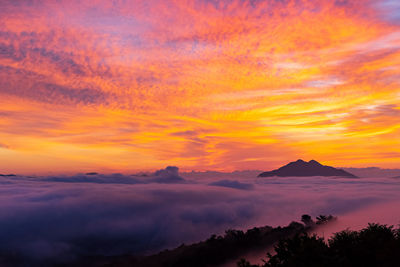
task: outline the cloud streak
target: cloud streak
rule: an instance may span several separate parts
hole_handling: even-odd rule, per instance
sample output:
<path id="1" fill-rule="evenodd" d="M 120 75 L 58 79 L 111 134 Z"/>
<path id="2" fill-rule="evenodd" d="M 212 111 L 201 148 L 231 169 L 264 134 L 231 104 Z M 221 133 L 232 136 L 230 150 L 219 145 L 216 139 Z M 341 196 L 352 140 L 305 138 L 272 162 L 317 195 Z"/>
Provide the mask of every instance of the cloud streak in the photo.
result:
<path id="1" fill-rule="evenodd" d="M 378 155 L 383 151 L 392 156 L 399 130 L 395 113 L 376 110 L 381 120 L 370 119 L 373 111 L 358 113 L 367 105 L 389 106 L 398 111 L 399 89 L 398 76 L 400 28 L 393 13 L 397 6 L 393 1 L 274 1 L 173 1 L 167 4 L 162 1 L 97 1 L 93 2 L 59 1 L 56 6 L 52 1 L 1 1 L 0 80 L 0 113 L 11 114 L 0 119 L 0 140 L 9 140 L 12 151 L 2 151 L 1 156 L 15 163 L 0 165 L 12 173 L 19 158 L 24 160 L 24 173 L 47 172 L 47 166 L 40 166 L 43 155 L 55 154 L 49 147 L 57 147 L 56 155 L 58 164 L 51 163 L 53 169 L 60 172 L 73 168 L 75 155 L 79 154 L 79 165 L 70 171 L 79 172 L 81 166 L 99 170 L 130 171 L 143 168 L 154 169 L 172 161 L 177 162 L 186 170 L 197 169 L 233 170 L 247 168 L 274 168 L 291 158 L 306 157 L 317 158 L 333 165 L 367 166 L 371 164 L 394 168 L 399 157 Z M 60 121 L 50 129 L 37 118 Z M 271 160 L 276 151 L 280 151 L 287 158 Z M 36 124 L 27 128 L 21 117 Z M 259 155 L 258 150 L 270 151 L 269 155 Z M 133 122 L 137 125 L 132 130 L 125 126 Z M 362 161 L 357 157 L 362 154 L 366 156 Z M 23 137 L 30 141 L 22 144 Z"/>

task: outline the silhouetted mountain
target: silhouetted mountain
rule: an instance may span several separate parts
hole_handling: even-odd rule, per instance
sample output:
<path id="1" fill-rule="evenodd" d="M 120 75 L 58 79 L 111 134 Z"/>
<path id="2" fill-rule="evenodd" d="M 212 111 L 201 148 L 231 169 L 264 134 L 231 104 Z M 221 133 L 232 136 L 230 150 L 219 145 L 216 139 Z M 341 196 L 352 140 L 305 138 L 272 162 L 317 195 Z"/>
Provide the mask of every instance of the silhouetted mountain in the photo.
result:
<path id="1" fill-rule="evenodd" d="M 257 176 L 260 177 L 271 177 L 275 176 L 284 177 L 292 177 L 321 176 L 336 176 L 352 178 L 358 178 L 354 175 L 341 169 L 337 169 L 333 167 L 323 165 L 318 162 L 313 160 L 306 162 L 300 159 L 290 163 L 276 170 L 271 171 L 262 173 Z"/>

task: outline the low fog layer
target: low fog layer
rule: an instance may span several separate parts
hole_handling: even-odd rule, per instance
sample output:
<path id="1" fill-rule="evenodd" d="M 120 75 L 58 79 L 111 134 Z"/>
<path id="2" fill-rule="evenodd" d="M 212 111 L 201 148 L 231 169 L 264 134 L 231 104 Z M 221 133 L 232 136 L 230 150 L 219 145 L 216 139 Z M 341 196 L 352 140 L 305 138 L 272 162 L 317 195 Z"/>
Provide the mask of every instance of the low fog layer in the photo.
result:
<path id="1" fill-rule="evenodd" d="M 339 217 L 339 223 L 332 231 L 341 230 L 348 227 L 356 229 L 363 227 L 369 222 L 378 222 L 392 224 L 400 224 L 400 216 L 397 212 L 400 201 L 400 179 L 378 178 L 355 179 L 318 177 L 288 178 L 256 178 L 249 172 L 245 172 L 242 176 L 212 173 L 208 176 L 202 176 L 187 174 L 180 175 L 177 167 L 169 167 L 148 176 L 103 175 L 97 174 L 55 177 L 0 177 L 0 255 L 8 255 L 16 253 L 31 260 L 55 259 L 59 261 L 73 260 L 77 255 L 92 255 L 99 254 L 112 255 L 126 253 L 147 254 L 163 249 L 201 240 L 230 228 L 246 229 L 254 226 L 271 225 L 284 225 L 306 213 L 314 216 L 321 214 L 333 214 Z"/>

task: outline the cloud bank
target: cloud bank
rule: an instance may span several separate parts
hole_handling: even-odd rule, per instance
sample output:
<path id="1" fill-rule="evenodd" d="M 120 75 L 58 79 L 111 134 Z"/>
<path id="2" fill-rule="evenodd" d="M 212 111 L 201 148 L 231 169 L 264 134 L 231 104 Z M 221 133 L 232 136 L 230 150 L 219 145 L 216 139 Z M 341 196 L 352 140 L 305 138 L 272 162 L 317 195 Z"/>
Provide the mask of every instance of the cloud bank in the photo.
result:
<path id="1" fill-rule="evenodd" d="M 79 173 L 83 168 L 126 172 L 144 167 L 152 170 L 169 162 L 177 162 L 186 170 L 226 170 L 275 168 L 290 158 L 315 157 L 333 166 L 367 166 L 378 163 L 380 167 L 393 168 L 398 163 L 399 109 L 400 91 L 399 87 L 400 29 L 398 0 L 325 1 L 315 0 L 254 0 L 250 1 L 236 0 L 145 1 L 133 0 L 120 1 L 96 0 L 85 2 L 74 0 L 57 0 L 27 1 L 2 0 L 0 6 L 0 140 L 7 140 L 9 148 L 0 150 L 0 156 L 7 160 L 0 167 L 4 172 L 44 173 L 50 168 L 58 173 L 67 170 Z"/>
<path id="2" fill-rule="evenodd" d="M 164 184 L 173 183 L 186 183 L 185 179 L 179 175 L 179 168 L 174 166 L 169 166 L 164 169 L 161 169 L 152 174 L 132 175 L 124 175 L 119 173 L 111 174 L 104 174 L 92 173 L 80 174 L 73 176 L 58 176 L 42 177 L 38 177 L 31 179 L 31 181 L 35 180 L 36 181 L 60 182 L 75 183 L 90 183 L 113 184 L 137 184 L 160 183 L 166 183 Z"/>
<path id="3" fill-rule="evenodd" d="M 70 262 L 80 256 L 89 255 L 145 254 L 187 243 L 201 240 L 230 228 L 244 229 L 268 224 L 273 226 L 286 224 L 306 213 L 315 215 L 332 213 L 337 216 L 342 224 L 331 231 L 340 230 L 347 227 L 363 227 L 369 221 L 396 224 L 400 222 L 400 217 L 395 211 L 400 199 L 398 195 L 400 184 L 398 180 L 383 178 L 348 179 L 319 177 L 305 178 L 278 178 L 258 179 L 247 177 L 226 179 L 225 174 L 223 180 L 216 177 L 203 180 L 182 179 L 176 167 L 169 167 L 148 177 L 133 178 L 120 175 L 109 176 L 93 175 L 66 177 L 0 177 L 0 258 L 18 254 L 18 262 Z M 142 179 L 149 179 L 145 183 Z"/>

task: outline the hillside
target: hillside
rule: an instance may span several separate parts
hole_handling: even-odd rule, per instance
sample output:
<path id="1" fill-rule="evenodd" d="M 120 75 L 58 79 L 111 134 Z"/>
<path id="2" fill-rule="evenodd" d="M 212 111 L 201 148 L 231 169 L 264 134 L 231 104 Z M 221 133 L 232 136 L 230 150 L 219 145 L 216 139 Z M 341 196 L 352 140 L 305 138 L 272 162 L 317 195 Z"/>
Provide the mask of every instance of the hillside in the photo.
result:
<path id="1" fill-rule="evenodd" d="M 275 176 L 282 177 L 296 177 L 319 176 L 334 176 L 352 178 L 358 178 L 354 175 L 341 169 L 337 169 L 333 167 L 323 165 L 318 162 L 313 160 L 306 162 L 300 159 L 290 163 L 278 169 L 272 171 L 264 172 L 258 175 L 258 177 L 271 177 Z"/>

